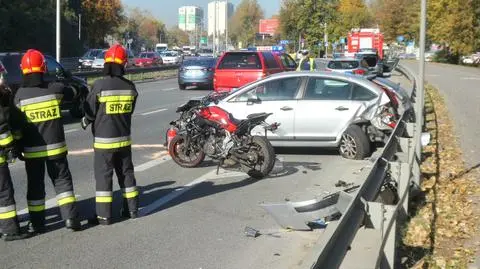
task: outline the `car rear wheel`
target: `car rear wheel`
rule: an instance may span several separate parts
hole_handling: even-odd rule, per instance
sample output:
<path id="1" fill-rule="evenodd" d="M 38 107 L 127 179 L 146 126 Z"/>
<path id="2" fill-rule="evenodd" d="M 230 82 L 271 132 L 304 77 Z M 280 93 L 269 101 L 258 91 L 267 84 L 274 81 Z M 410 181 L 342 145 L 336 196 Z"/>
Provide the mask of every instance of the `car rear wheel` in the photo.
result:
<path id="1" fill-rule="evenodd" d="M 350 125 L 347 129 L 343 134 L 341 139 L 340 144 L 339 150 L 342 157 L 349 159 L 360 160 L 366 158 L 371 152 L 371 147 L 370 142 L 367 136 L 360 126 L 356 125 Z"/>

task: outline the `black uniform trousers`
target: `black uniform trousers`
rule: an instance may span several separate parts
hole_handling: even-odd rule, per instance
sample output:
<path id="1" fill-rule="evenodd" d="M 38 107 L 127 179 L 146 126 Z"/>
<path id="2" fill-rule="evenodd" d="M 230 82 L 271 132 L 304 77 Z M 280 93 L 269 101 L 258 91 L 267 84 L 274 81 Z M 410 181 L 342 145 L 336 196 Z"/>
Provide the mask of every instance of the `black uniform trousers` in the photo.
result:
<path id="1" fill-rule="evenodd" d="M 19 232 L 19 225 L 16 210 L 14 196 L 14 191 L 11 177 L 9 169 L 8 164 L 4 162 L 5 163 L 0 164 L 0 228 L 2 233 L 6 233 L 11 234 Z"/>
<path id="2" fill-rule="evenodd" d="M 45 219 L 45 166 L 52 182 L 56 193 L 57 203 L 59 205 L 61 215 L 64 220 L 77 217 L 76 200 L 73 189 L 72 177 L 68 165 L 67 157 L 65 156 L 54 159 L 26 159 L 25 164 L 26 168 L 28 185 L 27 194 L 27 200 L 30 217 L 30 219 L 33 225 L 44 225 Z"/>
<path id="3" fill-rule="evenodd" d="M 136 184 L 136 180 L 134 176 L 134 168 L 132 158 L 131 147 L 125 147 L 114 151 L 108 151 L 95 149 L 94 166 L 94 170 L 96 182 L 96 210 L 98 218 L 111 218 L 112 212 L 113 193 L 112 191 L 113 171 L 114 169 L 118 179 L 119 185 L 122 191 L 123 197 L 123 210 L 127 210 L 131 212 L 136 212 L 138 209 L 138 199 L 139 193 Z"/>

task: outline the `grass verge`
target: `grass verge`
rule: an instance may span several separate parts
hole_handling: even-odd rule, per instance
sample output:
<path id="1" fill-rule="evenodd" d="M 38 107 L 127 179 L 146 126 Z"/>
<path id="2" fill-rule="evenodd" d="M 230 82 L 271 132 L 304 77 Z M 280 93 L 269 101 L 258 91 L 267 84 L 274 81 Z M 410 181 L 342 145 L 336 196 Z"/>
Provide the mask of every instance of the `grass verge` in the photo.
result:
<path id="1" fill-rule="evenodd" d="M 178 72 L 175 68 L 171 70 L 167 70 L 148 72 L 133 74 L 126 74 L 125 77 L 126 78 L 132 81 L 137 82 L 147 80 L 165 79 L 170 78 L 176 77 Z M 89 77 L 87 81 L 88 85 L 92 86 L 95 80 L 102 78 L 102 76 L 97 76 L 99 77 Z"/>
<path id="2" fill-rule="evenodd" d="M 426 86 L 426 127 L 432 138 L 430 145 L 424 148 L 423 153 L 424 159 L 421 166 L 422 180 L 422 194 L 411 202 L 411 216 L 404 232 L 402 243 L 402 268 L 467 268 L 473 257 L 478 244 L 472 244 L 470 239 L 475 236 L 479 220 L 478 207 L 475 203 L 475 198 L 480 196 L 480 189 L 476 179 L 480 173 L 475 169 L 466 169 L 461 150 L 455 136 L 454 127 L 444 100 L 435 87 Z"/>

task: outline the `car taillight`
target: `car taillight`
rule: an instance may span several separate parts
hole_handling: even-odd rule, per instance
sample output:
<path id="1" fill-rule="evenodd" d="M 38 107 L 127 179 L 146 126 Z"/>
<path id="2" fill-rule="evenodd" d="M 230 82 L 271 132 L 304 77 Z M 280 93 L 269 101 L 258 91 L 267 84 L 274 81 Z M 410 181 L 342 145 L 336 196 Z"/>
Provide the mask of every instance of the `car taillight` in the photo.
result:
<path id="1" fill-rule="evenodd" d="M 395 109 L 397 109 L 399 104 L 398 100 L 395 94 L 396 93 L 394 93 L 390 90 L 388 88 L 382 87 L 382 88 L 387 95 L 391 101 Z"/>
<path id="2" fill-rule="evenodd" d="M 352 72 L 355 74 L 360 75 L 364 75 L 365 74 L 365 70 L 361 69 L 356 69 Z"/>

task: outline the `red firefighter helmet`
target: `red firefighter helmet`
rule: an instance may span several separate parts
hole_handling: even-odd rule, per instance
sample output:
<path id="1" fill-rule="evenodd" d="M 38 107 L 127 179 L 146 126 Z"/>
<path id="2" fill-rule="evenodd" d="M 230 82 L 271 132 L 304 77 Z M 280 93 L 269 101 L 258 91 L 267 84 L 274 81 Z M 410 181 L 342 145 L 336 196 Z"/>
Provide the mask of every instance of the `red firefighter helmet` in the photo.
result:
<path id="1" fill-rule="evenodd" d="M 124 47 L 120 45 L 116 44 L 118 45 L 113 45 L 105 54 L 105 63 L 116 63 L 122 65 L 124 65 L 127 61 L 127 53 Z"/>
<path id="2" fill-rule="evenodd" d="M 21 61 L 21 65 L 22 73 L 25 75 L 33 73 L 45 73 L 46 71 L 45 57 L 44 56 L 40 51 L 32 49 L 29 49 L 23 56 Z"/>

